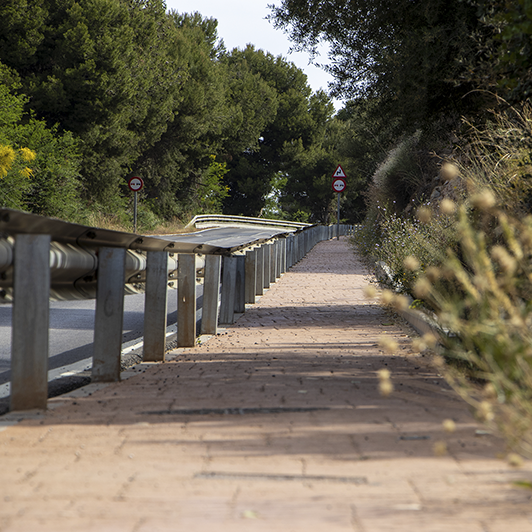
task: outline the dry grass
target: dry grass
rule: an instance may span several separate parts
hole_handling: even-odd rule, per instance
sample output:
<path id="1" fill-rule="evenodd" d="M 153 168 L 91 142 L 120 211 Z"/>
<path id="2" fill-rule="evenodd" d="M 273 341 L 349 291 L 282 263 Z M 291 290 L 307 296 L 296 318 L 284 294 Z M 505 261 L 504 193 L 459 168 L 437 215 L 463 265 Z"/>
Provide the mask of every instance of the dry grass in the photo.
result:
<path id="1" fill-rule="evenodd" d="M 133 232 L 133 224 L 129 222 L 125 222 L 119 216 L 115 216 L 98 212 L 93 212 L 87 216 L 86 225 L 99 228 L 129 233 Z M 178 220 L 172 220 L 170 221 L 159 221 L 159 223 L 151 223 L 148 227 L 144 227 L 140 222 L 137 229 L 137 233 L 145 235 L 162 235 L 188 233 L 196 231 L 196 228 L 186 228 L 186 224 Z"/>
<path id="2" fill-rule="evenodd" d="M 477 211 L 478 216 L 473 222 L 464 205 L 459 211 L 457 224 L 460 246 L 457 252 L 448 251 L 448 259 L 442 267 L 419 279 L 413 290 L 434 308 L 442 329 L 440 337 L 446 357 L 459 363 L 444 367 L 444 373 L 451 384 L 475 409 L 478 419 L 497 426 L 511 447 L 524 455 L 532 457 L 532 304 L 532 216 L 514 220 L 486 198 L 491 192 L 478 196 Z M 492 231 L 491 239 L 481 228 L 489 226 Z"/>

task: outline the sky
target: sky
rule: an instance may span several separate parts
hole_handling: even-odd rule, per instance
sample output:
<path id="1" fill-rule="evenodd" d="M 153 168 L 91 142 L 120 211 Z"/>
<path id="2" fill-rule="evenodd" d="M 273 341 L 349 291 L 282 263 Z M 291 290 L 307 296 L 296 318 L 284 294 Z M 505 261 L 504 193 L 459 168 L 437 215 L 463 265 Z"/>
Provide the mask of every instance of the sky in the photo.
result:
<path id="1" fill-rule="evenodd" d="M 332 77 L 321 69 L 309 63 L 309 55 L 304 52 L 290 52 L 291 42 L 283 31 L 274 29 L 273 24 L 264 18 L 271 13 L 266 5 L 271 4 L 279 5 L 280 1 L 272 0 L 166 0 L 167 10 L 173 9 L 181 13 L 199 12 L 205 17 L 218 19 L 218 35 L 224 42 L 228 50 L 235 48 L 243 49 L 248 44 L 253 44 L 255 48 L 264 50 L 276 56 L 281 55 L 305 72 L 308 78 L 308 82 L 313 91 L 322 89 L 328 92 L 328 82 L 332 81 Z M 323 51 L 317 60 L 326 63 L 326 47 Z M 340 102 L 334 101 L 337 110 L 342 107 Z"/>

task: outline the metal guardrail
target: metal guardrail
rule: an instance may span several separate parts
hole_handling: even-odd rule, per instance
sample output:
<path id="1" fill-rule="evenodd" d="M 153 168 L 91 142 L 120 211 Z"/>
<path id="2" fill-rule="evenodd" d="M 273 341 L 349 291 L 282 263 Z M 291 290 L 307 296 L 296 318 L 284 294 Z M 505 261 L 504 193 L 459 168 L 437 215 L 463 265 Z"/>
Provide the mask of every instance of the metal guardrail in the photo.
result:
<path id="1" fill-rule="evenodd" d="M 102 382 L 119 381 L 125 287 L 133 281 L 145 284 L 144 340 L 143 357 L 145 361 L 165 361 L 167 306 L 169 275 L 178 278 L 177 337 L 178 347 L 194 347 L 196 343 L 196 282 L 198 267 L 203 270 L 204 284 L 201 334 L 216 334 L 218 325 L 234 323 L 235 313 L 244 312 L 246 304 L 250 304 L 289 268 L 303 258 L 317 242 L 338 236 L 336 226 L 310 226 L 280 233 L 267 242 L 259 241 L 250 242 L 248 249 L 236 249 L 190 243 L 93 228 L 6 209 L 0 209 L 0 284 L 4 299 L 13 298 L 10 406 L 12 410 L 45 409 L 47 404 L 48 366 L 49 300 L 56 294 L 64 293 L 67 286 L 83 298 L 96 297 L 96 310 L 93 349 L 92 380 Z M 351 226 L 341 225 L 340 234 L 350 233 Z"/>
<path id="2" fill-rule="evenodd" d="M 311 224 L 282 220 L 278 220 L 229 215 L 196 215 L 193 219 L 186 227 L 209 228 L 207 227 L 232 226 L 237 227 L 253 225 L 283 228 L 291 232 L 311 227 Z"/>

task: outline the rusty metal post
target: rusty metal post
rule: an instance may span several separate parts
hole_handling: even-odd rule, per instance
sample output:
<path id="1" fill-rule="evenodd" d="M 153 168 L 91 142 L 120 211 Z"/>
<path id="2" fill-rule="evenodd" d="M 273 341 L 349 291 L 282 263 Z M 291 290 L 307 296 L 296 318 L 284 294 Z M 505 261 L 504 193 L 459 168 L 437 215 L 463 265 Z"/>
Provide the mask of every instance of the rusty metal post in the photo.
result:
<path id="1" fill-rule="evenodd" d="M 196 343 L 196 254 L 178 254 L 178 297 L 177 320 L 177 339 L 178 347 L 194 347 Z"/>

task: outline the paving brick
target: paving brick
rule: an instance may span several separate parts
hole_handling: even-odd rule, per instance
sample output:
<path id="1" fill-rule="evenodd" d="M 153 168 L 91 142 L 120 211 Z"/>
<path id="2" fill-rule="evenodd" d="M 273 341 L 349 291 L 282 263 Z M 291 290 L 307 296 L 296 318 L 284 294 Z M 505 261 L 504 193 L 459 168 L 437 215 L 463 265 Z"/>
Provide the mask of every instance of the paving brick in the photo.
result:
<path id="1" fill-rule="evenodd" d="M 0 532 L 69 531 L 187 531 L 380 532 L 384 531 L 467 532 L 531 531 L 532 527 L 531 492 L 515 486 L 514 481 L 532 478 L 532 468 L 527 461 L 521 470 L 512 470 L 496 456 L 505 453 L 504 443 L 494 435 L 477 435 L 478 425 L 461 399 L 451 390 L 426 359 L 409 351 L 409 329 L 397 318 L 362 296 L 370 276 L 345 239 L 322 242 L 282 277 L 229 329 L 196 348 L 176 350 L 167 364 L 139 364 L 126 381 L 105 386 L 94 386 L 51 400 L 49 411 L 28 417 L 0 432 Z M 379 396 L 377 370 L 390 369 L 395 390 L 390 397 Z M 379 337 L 385 335 L 399 342 L 398 352 L 388 356 L 378 346 Z M 458 428 L 452 435 L 442 431 L 442 420 L 452 417 Z M 445 456 L 434 456 L 434 443 L 444 441 L 449 451 Z"/>

